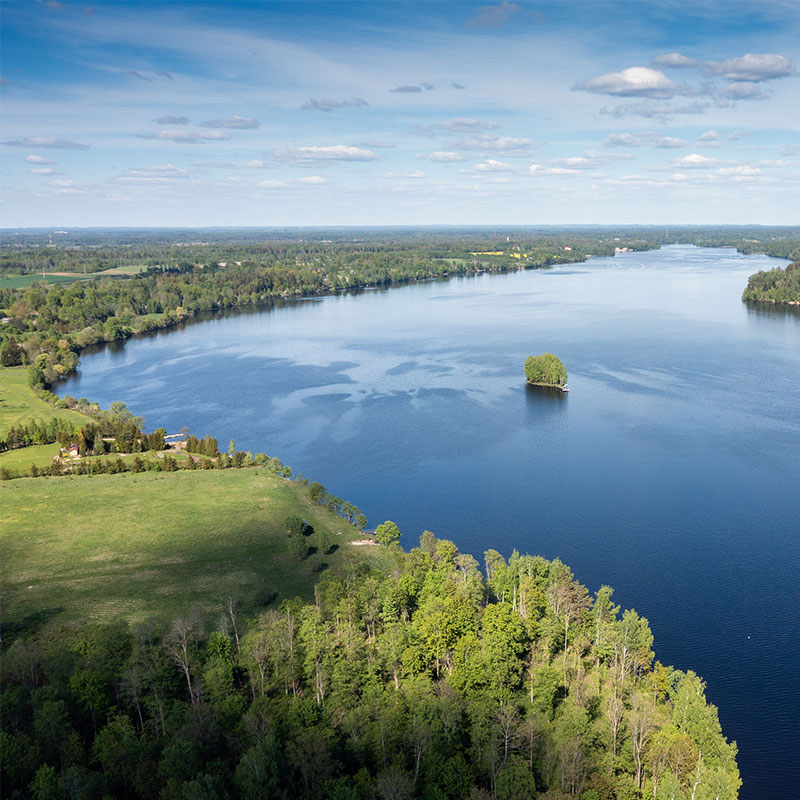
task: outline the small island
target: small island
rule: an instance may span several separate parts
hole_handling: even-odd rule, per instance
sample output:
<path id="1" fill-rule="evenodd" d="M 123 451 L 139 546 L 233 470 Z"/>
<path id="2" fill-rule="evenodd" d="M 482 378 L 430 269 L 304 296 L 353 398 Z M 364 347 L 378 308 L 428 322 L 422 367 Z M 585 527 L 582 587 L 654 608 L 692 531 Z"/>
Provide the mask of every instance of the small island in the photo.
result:
<path id="1" fill-rule="evenodd" d="M 535 356 L 531 355 L 526 359 L 524 369 L 526 380 L 530 385 L 556 388 L 564 392 L 568 391 L 566 384 L 568 377 L 567 371 L 560 359 L 551 353 L 546 353 Z"/>

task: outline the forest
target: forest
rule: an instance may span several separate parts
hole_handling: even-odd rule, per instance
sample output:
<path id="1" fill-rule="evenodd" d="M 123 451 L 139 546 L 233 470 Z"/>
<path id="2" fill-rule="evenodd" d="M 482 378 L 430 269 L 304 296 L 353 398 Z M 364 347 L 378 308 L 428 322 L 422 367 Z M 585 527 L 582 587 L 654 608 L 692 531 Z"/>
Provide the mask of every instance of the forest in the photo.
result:
<path id="1" fill-rule="evenodd" d="M 735 746 L 723 737 L 715 708 L 707 703 L 702 679 L 654 661 L 653 637 L 647 620 L 630 609 L 621 613 L 606 585 L 592 597 L 563 563 L 515 553 L 507 560 L 495 550 L 485 552 L 483 564 L 427 531 L 410 553 L 389 542 L 393 568 L 383 572 L 362 565 L 343 577 L 322 578 L 310 603 L 295 598 L 242 619 L 235 597 L 220 598 L 218 619 L 203 619 L 189 611 L 169 624 L 87 624 L 53 635 L 21 634 L 4 638 L 1 662 L 3 688 L 2 753 L 5 798 L 329 798 L 339 800 L 434 798 L 589 800 L 648 797 L 681 800 L 733 800 L 740 785 Z M 297 520 L 286 520 L 287 544 Z"/>
<path id="2" fill-rule="evenodd" d="M 748 284 L 743 293 L 743 300 L 770 303 L 800 305 L 800 261 L 796 261 L 784 268 L 776 268 L 766 271 L 760 271 L 749 277 Z"/>

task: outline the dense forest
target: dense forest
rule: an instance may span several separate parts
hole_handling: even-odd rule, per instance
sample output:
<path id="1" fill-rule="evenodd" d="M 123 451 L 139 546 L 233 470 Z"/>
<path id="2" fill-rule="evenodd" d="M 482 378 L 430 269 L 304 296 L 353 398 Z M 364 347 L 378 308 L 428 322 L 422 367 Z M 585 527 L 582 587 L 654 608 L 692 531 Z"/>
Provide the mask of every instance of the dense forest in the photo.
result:
<path id="1" fill-rule="evenodd" d="M 430 798 L 435 800 L 670 798 L 674 800 L 733 800 L 740 786 L 735 747 L 722 736 L 715 708 L 706 702 L 702 679 L 655 662 L 648 620 L 613 604 L 611 588 L 602 586 L 593 598 L 562 563 L 514 553 L 508 561 L 493 549 L 484 553 L 484 575 L 474 557 L 459 553 L 454 544 L 425 531 L 418 547 L 407 553 L 389 543 L 395 566 L 388 575 L 362 567 L 345 578 L 325 578 L 315 589 L 314 602 L 288 601 L 246 620 L 237 615 L 235 598 L 221 598 L 216 624 L 189 613 L 167 625 L 90 624 L 58 635 L 5 637 L 2 655 L 2 780 L 7 798 L 329 798 L 339 800 Z"/>
<path id="2" fill-rule="evenodd" d="M 747 286 L 743 294 L 743 300 L 783 304 L 800 305 L 800 261 L 796 261 L 785 268 L 777 268 L 767 271 L 761 271 L 750 276 Z"/>
<path id="3" fill-rule="evenodd" d="M 0 276 L 27 275 L 27 285 L 0 289 L 3 323 L 0 329 L 0 363 L 5 366 L 30 364 L 32 385 L 47 387 L 77 367 L 79 352 L 85 347 L 175 325 L 202 313 L 279 303 L 292 298 L 391 286 L 414 281 L 586 261 L 588 257 L 655 248 L 670 242 L 688 242 L 705 246 L 735 246 L 742 252 L 762 252 L 775 256 L 800 258 L 798 229 L 720 228 L 525 229 L 509 228 L 499 232 L 485 229 L 381 229 L 358 231 L 352 229 L 228 231 L 132 231 L 4 232 L 0 237 Z M 42 270 L 75 275 L 73 282 L 49 284 L 31 279 Z"/>

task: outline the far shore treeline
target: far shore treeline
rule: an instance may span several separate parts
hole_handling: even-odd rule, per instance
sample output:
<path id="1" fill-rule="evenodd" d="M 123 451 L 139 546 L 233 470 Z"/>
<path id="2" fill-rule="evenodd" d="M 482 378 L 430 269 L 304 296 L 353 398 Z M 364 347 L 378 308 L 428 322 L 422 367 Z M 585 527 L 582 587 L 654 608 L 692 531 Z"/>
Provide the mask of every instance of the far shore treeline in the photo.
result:
<path id="1" fill-rule="evenodd" d="M 391 286 L 416 281 L 527 268 L 543 268 L 627 251 L 649 249 L 676 242 L 710 246 L 734 246 L 744 253 L 760 253 L 786 258 L 800 259 L 800 231 L 796 228 L 673 228 L 509 229 L 503 234 L 482 229 L 274 231 L 66 231 L 58 244 L 50 244 L 50 233 L 32 231 L 0 232 L 0 363 L 5 366 L 29 364 L 32 384 L 45 388 L 76 369 L 80 351 L 86 347 L 172 326 L 205 312 L 257 306 L 292 298 Z"/>

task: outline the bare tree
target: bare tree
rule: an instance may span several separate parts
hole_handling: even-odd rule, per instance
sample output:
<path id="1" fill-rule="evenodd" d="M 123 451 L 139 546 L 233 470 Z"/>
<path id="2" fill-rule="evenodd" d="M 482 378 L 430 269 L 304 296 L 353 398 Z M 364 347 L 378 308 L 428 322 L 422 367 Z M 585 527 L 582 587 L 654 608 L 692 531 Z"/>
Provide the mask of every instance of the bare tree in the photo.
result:
<path id="1" fill-rule="evenodd" d="M 199 694 L 192 682 L 191 671 L 191 646 L 195 635 L 194 624 L 186 620 L 179 618 L 174 621 L 171 631 L 165 639 L 165 648 L 172 658 L 182 671 L 187 682 L 191 702 L 194 706 L 199 700 Z"/>

